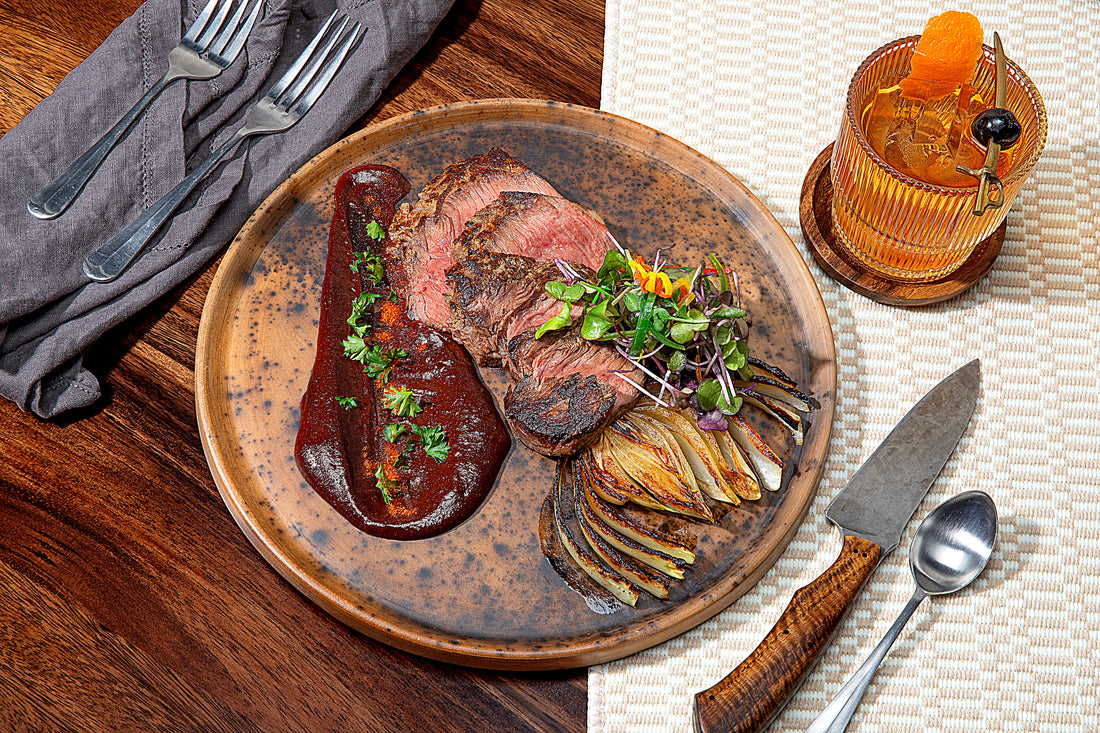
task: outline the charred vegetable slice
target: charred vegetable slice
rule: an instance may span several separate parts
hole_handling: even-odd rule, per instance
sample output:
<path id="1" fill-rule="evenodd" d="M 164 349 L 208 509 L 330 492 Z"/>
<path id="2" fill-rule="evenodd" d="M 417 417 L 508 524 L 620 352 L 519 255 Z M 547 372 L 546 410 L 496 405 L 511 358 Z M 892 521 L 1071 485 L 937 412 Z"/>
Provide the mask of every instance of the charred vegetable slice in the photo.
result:
<path id="1" fill-rule="evenodd" d="M 691 546 L 678 537 L 671 533 L 661 531 L 633 518 L 629 514 L 615 509 L 604 501 L 588 485 L 582 485 L 585 499 L 591 511 L 616 532 L 652 550 L 680 560 L 688 564 L 694 564 L 695 555 Z"/>
<path id="2" fill-rule="evenodd" d="M 574 465 L 589 476 L 594 491 L 606 501 L 620 506 L 628 502 L 651 509 L 664 509 L 665 507 L 652 498 L 645 490 L 633 482 L 612 455 L 614 451 L 605 435 L 590 449 L 584 453 Z"/>
<path id="3" fill-rule="evenodd" d="M 699 487 L 706 495 L 715 500 L 736 505 L 740 503 L 740 499 L 730 485 L 726 475 L 731 472 L 725 464 L 712 436 L 698 429 L 696 421 L 689 418 L 679 411 L 654 405 L 646 405 L 635 408 L 634 413 L 652 418 L 666 426 L 673 436 L 695 475 Z"/>
<path id="4" fill-rule="evenodd" d="M 592 509 L 588 499 L 586 487 L 581 484 L 576 484 L 576 512 L 583 529 L 585 525 L 615 549 L 667 576 L 677 579 L 683 579 L 685 563 L 661 552 L 655 551 L 617 532 L 609 525 Z"/>
<path id="5" fill-rule="evenodd" d="M 727 431 L 709 431 L 731 472 L 729 482 L 735 493 L 743 499 L 752 501 L 761 498 L 760 484 L 755 472 L 737 443 Z"/>
<path id="6" fill-rule="evenodd" d="M 603 565 L 598 558 L 574 537 L 566 516 L 566 507 L 573 511 L 572 497 L 568 496 L 565 476 L 565 461 L 560 461 L 554 486 L 554 517 L 557 533 L 566 551 L 582 571 L 624 603 L 633 607 L 640 596 L 640 590 L 621 576 Z"/>
<path id="7" fill-rule="evenodd" d="M 730 426 L 729 433 L 740 448 L 744 451 L 745 455 L 759 478 L 762 486 L 769 491 L 776 491 L 781 487 L 783 462 L 767 445 L 756 431 L 742 418 L 734 415 L 730 420 Z"/>
<path id="8" fill-rule="evenodd" d="M 572 497 L 581 531 L 594 553 L 614 572 L 658 598 L 667 598 L 669 586 L 667 581 L 654 571 L 617 550 L 595 531 L 580 512 L 583 510 L 584 505 L 573 490 Z"/>
<path id="9" fill-rule="evenodd" d="M 713 516 L 696 489 L 686 484 L 671 461 L 665 446 L 653 443 L 630 422 L 620 419 L 609 426 L 604 432 L 613 457 L 620 467 L 638 486 L 642 487 L 667 510 L 713 522 Z"/>

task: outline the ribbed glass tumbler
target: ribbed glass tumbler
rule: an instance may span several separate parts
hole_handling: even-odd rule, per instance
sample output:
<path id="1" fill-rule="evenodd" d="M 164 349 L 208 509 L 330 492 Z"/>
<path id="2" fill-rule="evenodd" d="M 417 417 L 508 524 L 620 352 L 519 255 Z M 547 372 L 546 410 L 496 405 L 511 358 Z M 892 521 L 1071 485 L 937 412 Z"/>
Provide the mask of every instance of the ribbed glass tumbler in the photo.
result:
<path id="1" fill-rule="evenodd" d="M 908 73 L 911 54 L 919 36 L 896 40 L 876 51 L 861 64 L 851 81 L 839 135 L 832 154 L 830 175 L 834 192 L 832 214 L 838 242 L 851 257 L 873 272 L 890 280 L 917 282 L 941 279 L 962 265 L 975 248 L 1001 224 L 1022 185 L 1038 159 L 1046 137 L 1047 121 L 1042 99 L 1031 80 L 1010 60 L 1007 65 L 1008 88 L 1005 106 L 1015 114 L 1024 129 L 1018 143 L 1001 157 L 1009 168 L 998 167 L 1004 194 L 1003 206 L 973 215 L 978 183 L 956 187 L 930 184 L 898 170 L 872 147 L 860 119 L 881 86 Z M 995 71 L 993 48 L 985 46 L 971 84 L 985 100 L 994 97 Z"/>

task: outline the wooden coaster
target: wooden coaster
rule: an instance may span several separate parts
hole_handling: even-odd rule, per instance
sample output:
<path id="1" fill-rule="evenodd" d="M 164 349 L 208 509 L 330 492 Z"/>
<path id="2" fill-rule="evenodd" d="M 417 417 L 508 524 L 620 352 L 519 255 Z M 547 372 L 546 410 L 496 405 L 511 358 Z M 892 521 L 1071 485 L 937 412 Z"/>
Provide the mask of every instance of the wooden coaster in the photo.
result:
<path id="1" fill-rule="evenodd" d="M 1002 248 L 1007 222 L 1003 222 L 990 236 L 978 244 L 960 268 L 941 279 L 916 283 L 894 281 L 869 271 L 845 252 L 837 241 L 831 214 L 833 191 L 830 176 L 832 142 L 818 156 L 808 170 L 801 192 L 800 211 L 801 229 L 815 259 L 828 275 L 855 292 L 887 305 L 906 306 L 920 306 L 939 302 L 955 297 L 969 288 L 987 273 Z"/>

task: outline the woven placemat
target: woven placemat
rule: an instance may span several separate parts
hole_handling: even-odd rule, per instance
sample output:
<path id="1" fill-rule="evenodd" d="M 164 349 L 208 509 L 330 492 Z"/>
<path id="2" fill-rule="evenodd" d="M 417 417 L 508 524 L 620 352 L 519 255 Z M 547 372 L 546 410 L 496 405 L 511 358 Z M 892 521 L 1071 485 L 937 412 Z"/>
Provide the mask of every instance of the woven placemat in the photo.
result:
<path id="1" fill-rule="evenodd" d="M 919 519 L 947 497 L 972 488 L 992 494 L 1000 513 L 999 540 L 989 567 L 971 587 L 954 596 L 930 599 L 916 612 L 873 682 L 849 729 L 861 731 L 1100 731 L 1100 313 L 1100 266 L 1096 238 L 1100 209 L 1100 86 L 1094 76 L 1100 54 L 1100 5 L 1096 2 L 972 2 L 942 7 L 912 0 L 794 3 L 777 0 L 607 0 L 603 108 L 671 134 L 722 164 L 754 191 L 792 236 L 816 278 L 833 323 L 839 365 L 838 410 L 827 464 L 808 518 L 780 560 L 753 590 L 711 621 L 661 646 L 590 671 L 589 731 L 689 732 L 691 696 L 721 679 L 753 650 L 799 588 L 814 579 L 839 555 L 840 535 L 823 519 L 826 506 L 911 404 L 948 372 L 977 356 L 983 363 L 983 392 L 969 430 L 903 536 L 901 548 L 878 569 L 818 667 L 770 730 L 803 730 L 878 642 L 912 593 L 906 550 Z M 841 106 L 852 72 L 871 51 L 895 37 L 920 33 L 928 16 L 949 9 L 969 10 L 981 19 L 988 43 L 998 30 L 1008 53 L 1035 81 L 1047 105 L 1050 131 L 1042 158 L 1011 209 L 1003 250 L 988 276 L 955 300 L 918 310 L 879 305 L 832 282 L 810 258 L 799 229 L 798 196 L 806 169 L 839 130 Z"/>

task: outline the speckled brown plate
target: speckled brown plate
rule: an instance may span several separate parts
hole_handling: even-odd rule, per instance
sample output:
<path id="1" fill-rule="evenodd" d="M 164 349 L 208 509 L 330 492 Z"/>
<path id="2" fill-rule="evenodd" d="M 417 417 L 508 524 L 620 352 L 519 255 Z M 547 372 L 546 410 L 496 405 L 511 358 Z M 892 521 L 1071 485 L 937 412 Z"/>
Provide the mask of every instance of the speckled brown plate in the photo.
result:
<path id="1" fill-rule="evenodd" d="M 396 647 L 439 660 L 483 668 L 530 670 L 583 666 L 622 657 L 675 636 L 719 612 L 755 584 L 789 543 L 809 505 L 823 464 L 833 418 L 836 369 L 831 327 L 816 285 L 791 240 L 765 207 L 724 169 L 675 140 L 636 123 L 590 109 L 529 100 L 487 100 L 435 108 L 393 119 L 351 135 L 320 154 L 279 187 L 248 221 L 222 261 L 202 314 L 197 353 L 197 411 L 208 463 L 226 505 L 248 538 L 280 574 L 318 605 L 353 628 Z M 821 402 L 801 451 L 766 418 L 751 417 L 782 455 L 791 458 L 785 489 L 733 510 L 714 526 L 698 525 L 698 560 L 666 603 L 644 596 L 636 608 L 597 614 L 559 578 L 540 552 L 537 530 L 540 507 L 551 486 L 553 462 L 514 446 L 494 491 L 473 518 L 440 537 L 406 542 L 382 540 L 358 532 L 308 488 L 295 465 L 293 451 L 301 398 L 312 366 L 334 185 L 343 170 L 367 162 L 393 165 L 407 176 L 416 192 L 449 163 L 495 146 L 503 147 L 574 200 L 603 213 L 620 243 L 648 256 L 657 244 L 680 243 L 676 259 L 691 263 L 713 249 L 740 272 L 741 289 L 754 323 L 750 343 L 753 353 L 783 368 Z M 500 400 L 505 381 L 488 369 L 482 376 Z"/>

